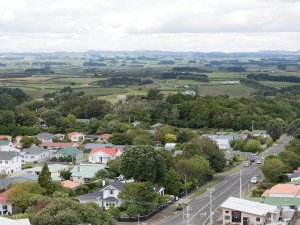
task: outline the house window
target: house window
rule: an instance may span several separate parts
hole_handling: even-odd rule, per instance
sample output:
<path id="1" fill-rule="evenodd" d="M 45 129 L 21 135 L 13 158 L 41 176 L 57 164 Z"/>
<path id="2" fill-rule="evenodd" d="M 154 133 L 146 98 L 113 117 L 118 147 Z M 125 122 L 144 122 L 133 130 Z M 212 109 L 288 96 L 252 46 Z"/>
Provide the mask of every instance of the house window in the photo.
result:
<path id="1" fill-rule="evenodd" d="M 107 206 L 110 204 L 106 203 L 106 207 Z"/>
<path id="2" fill-rule="evenodd" d="M 7 210 L 7 205 L 3 205 L 2 208 L 3 210 Z"/>
<path id="3" fill-rule="evenodd" d="M 230 220 L 230 216 L 225 216 L 224 219 L 226 220 Z"/>
<path id="4" fill-rule="evenodd" d="M 232 222 L 235 222 L 240 223 L 241 221 L 241 211 L 232 211 Z"/>
<path id="5" fill-rule="evenodd" d="M 5 161 L 5 164 L 8 164 L 8 161 Z"/>
<path id="6" fill-rule="evenodd" d="M 35 157 L 34 156 L 30 156 L 30 159 L 34 159 Z"/>
<path id="7" fill-rule="evenodd" d="M 2 164 L 2 161 L 0 159 L 0 164 Z"/>
<path id="8" fill-rule="evenodd" d="M 113 189 L 112 191 L 111 189 L 110 194 L 113 195 L 114 193 Z"/>
<path id="9" fill-rule="evenodd" d="M 228 212 L 230 211 L 225 211 L 226 214 L 230 213 Z"/>
<path id="10" fill-rule="evenodd" d="M 260 222 L 260 217 L 256 217 L 256 222 Z"/>

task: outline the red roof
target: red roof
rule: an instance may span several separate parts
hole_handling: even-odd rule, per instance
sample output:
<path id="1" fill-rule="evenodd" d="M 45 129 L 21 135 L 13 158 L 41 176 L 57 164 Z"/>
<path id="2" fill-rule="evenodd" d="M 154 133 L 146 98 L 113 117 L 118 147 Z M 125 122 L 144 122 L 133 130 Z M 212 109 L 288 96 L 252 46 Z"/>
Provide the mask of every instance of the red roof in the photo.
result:
<path id="1" fill-rule="evenodd" d="M 80 183 L 68 180 L 64 180 L 66 181 L 62 181 L 61 183 L 63 187 L 70 188 L 72 189 L 77 187 L 81 185 Z"/>
<path id="2" fill-rule="evenodd" d="M 8 135 L 0 135 L 0 139 L 7 138 L 11 137 Z"/>
<path id="3" fill-rule="evenodd" d="M 76 144 L 73 142 L 65 142 L 67 143 L 63 142 L 42 142 L 40 145 L 40 147 L 72 147 Z"/>
<path id="4" fill-rule="evenodd" d="M 1 193 L 0 194 L 0 204 L 4 204 L 9 203 L 8 200 L 8 194 L 10 193 L 10 189 L 9 189 Z"/>
<path id="5" fill-rule="evenodd" d="M 296 196 L 300 196 L 300 188 L 294 184 L 278 184 L 274 186 L 270 189 L 267 189 L 262 195 L 262 197 L 267 197 L 273 194 L 285 194 L 292 195 L 296 197 Z"/>
<path id="6" fill-rule="evenodd" d="M 70 132 L 72 133 L 68 133 L 68 136 L 83 135 L 85 135 L 83 133 L 79 132 Z"/>
<path id="7" fill-rule="evenodd" d="M 91 150 L 90 154 L 94 154 L 99 152 L 103 152 L 112 156 L 116 156 L 118 152 L 118 149 L 116 148 L 95 148 Z"/>
<path id="8" fill-rule="evenodd" d="M 113 136 L 111 135 L 113 134 L 101 134 L 103 135 L 99 135 L 98 137 L 104 139 L 108 139 Z"/>

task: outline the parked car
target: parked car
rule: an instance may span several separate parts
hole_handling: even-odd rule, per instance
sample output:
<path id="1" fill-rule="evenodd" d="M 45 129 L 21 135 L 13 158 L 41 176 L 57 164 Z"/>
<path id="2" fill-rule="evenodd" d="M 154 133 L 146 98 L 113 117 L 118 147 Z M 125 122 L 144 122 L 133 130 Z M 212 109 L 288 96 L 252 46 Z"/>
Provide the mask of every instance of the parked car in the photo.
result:
<path id="1" fill-rule="evenodd" d="M 251 162 L 249 161 L 245 162 L 244 162 L 243 166 L 245 167 L 249 167 L 251 164 Z"/>
<path id="2" fill-rule="evenodd" d="M 256 164 L 261 164 L 262 162 L 260 159 L 258 160 L 256 160 Z"/>
<path id="3" fill-rule="evenodd" d="M 254 176 L 254 177 L 251 178 L 250 182 L 254 184 L 256 184 L 258 182 L 258 178 Z"/>
<path id="4" fill-rule="evenodd" d="M 256 159 L 252 158 L 251 157 L 250 162 L 254 163 L 252 162 L 255 162 L 255 160 Z"/>

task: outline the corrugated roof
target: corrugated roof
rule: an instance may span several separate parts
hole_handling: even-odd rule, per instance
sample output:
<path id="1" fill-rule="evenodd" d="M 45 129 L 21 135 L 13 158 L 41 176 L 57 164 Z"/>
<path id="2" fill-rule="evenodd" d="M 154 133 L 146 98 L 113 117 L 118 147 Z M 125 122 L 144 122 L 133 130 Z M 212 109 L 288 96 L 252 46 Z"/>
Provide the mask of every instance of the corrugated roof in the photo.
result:
<path id="1" fill-rule="evenodd" d="M 222 209 L 223 208 L 240 211 L 255 215 L 263 216 L 267 214 L 268 213 L 275 213 L 278 207 L 270 205 L 256 202 L 238 198 L 233 197 L 229 197 L 226 201 L 221 204 Z"/>
<path id="2" fill-rule="evenodd" d="M 68 133 L 68 136 L 83 135 L 85 135 L 83 133 L 79 132 L 70 132 L 72 133 Z"/>
<path id="3" fill-rule="evenodd" d="M 90 155 L 100 152 L 102 152 L 112 156 L 116 156 L 118 152 L 118 149 L 116 148 L 95 148 L 91 150 Z"/>
<path id="4" fill-rule="evenodd" d="M 71 147 L 75 145 L 77 143 L 71 142 L 42 142 L 40 145 L 40 147 Z"/>
<path id="5" fill-rule="evenodd" d="M 113 136 L 111 135 L 113 134 L 101 134 L 103 135 L 99 135 L 98 137 L 103 139 L 107 139 Z"/>
<path id="6" fill-rule="evenodd" d="M 13 219 L 2 217 L 0 215 L 0 224 L 3 225 L 31 225 L 31 224 L 28 218 L 20 219 Z"/>
<path id="7" fill-rule="evenodd" d="M 299 187 L 294 184 L 278 184 L 267 190 L 262 194 L 262 197 L 267 197 L 271 194 L 287 194 L 295 196 L 300 196 L 300 187 Z"/>
<path id="8" fill-rule="evenodd" d="M 48 166 L 49 170 L 51 173 L 54 172 L 60 171 L 63 170 L 68 169 L 70 166 L 58 164 L 49 164 Z M 37 166 L 35 167 L 26 169 L 23 171 L 37 172 L 41 172 L 43 166 Z"/>
<path id="9" fill-rule="evenodd" d="M 77 177 L 89 178 L 93 178 L 98 171 L 102 169 L 105 169 L 106 166 L 102 164 L 86 164 L 82 165 L 77 165 L 71 170 L 72 176 Z"/>
<path id="10" fill-rule="evenodd" d="M 65 147 L 62 149 L 57 151 L 55 154 L 60 154 L 66 156 L 74 156 L 75 154 L 79 154 L 84 152 L 75 148 L 69 147 Z"/>
<path id="11" fill-rule="evenodd" d="M 14 177 L 7 178 L 2 180 L 0 180 L 0 186 L 1 188 L 5 188 L 9 186 L 11 183 L 20 182 L 28 181 L 32 182 L 36 182 L 38 179 L 38 175 L 32 174 L 21 174 L 23 175 L 19 175 Z"/>
<path id="12" fill-rule="evenodd" d="M 0 140 L 0 146 L 4 146 L 9 145 L 10 141 L 6 140 Z"/>
<path id="13" fill-rule="evenodd" d="M 61 183 L 63 187 L 70 188 L 72 189 L 77 187 L 81 185 L 80 183 L 68 180 L 64 180 L 66 181 L 62 181 Z"/>
<path id="14" fill-rule="evenodd" d="M 40 154 L 48 152 L 46 149 L 39 147 L 32 147 L 30 148 L 24 149 L 23 152 L 27 153 L 25 154 L 34 155 L 40 155 Z"/>

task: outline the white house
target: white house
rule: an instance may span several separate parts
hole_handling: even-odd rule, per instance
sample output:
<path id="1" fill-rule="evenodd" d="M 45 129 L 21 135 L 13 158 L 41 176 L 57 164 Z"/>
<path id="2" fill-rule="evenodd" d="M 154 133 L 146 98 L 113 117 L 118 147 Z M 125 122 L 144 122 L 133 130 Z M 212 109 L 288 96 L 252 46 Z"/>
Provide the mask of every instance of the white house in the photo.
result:
<path id="1" fill-rule="evenodd" d="M 220 150 L 227 150 L 231 149 L 231 145 L 230 142 L 235 139 L 245 139 L 249 136 L 246 134 L 242 134 L 233 133 L 229 134 L 220 134 L 222 135 L 216 134 L 206 134 L 202 136 L 207 137 L 212 140 L 215 141 L 218 146 Z"/>
<path id="2" fill-rule="evenodd" d="M 21 153 L 23 156 L 23 161 L 26 162 L 40 163 L 49 160 L 49 154 L 48 150 L 45 149 L 40 147 L 30 147 L 32 148 L 24 149 Z"/>
<path id="3" fill-rule="evenodd" d="M 100 207 L 106 210 L 111 206 L 115 207 L 119 207 L 121 205 L 121 201 L 118 196 L 120 192 L 122 192 L 125 182 L 121 182 L 120 180 L 116 181 L 111 184 L 107 185 L 100 189 L 96 191 L 95 192 L 80 196 L 79 199 L 80 203 L 94 202 L 95 203 Z M 158 188 L 154 188 L 154 190 L 161 196 L 165 195 L 164 194 L 164 188 L 160 187 L 156 187 Z"/>
<path id="4" fill-rule="evenodd" d="M 55 136 L 53 134 L 49 133 L 41 133 L 36 136 L 38 139 L 39 140 L 42 142 L 52 142 L 52 140 Z"/>
<path id="5" fill-rule="evenodd" d="M 69 138 L 72 142 L 83 142 L 85 139 L 85 135 L 83 133 L 79 132 L 72 132 L 67 134 Z"/>
<path id="6" fill-rule="evenodd" d="M 22 159 L 21 155 L 17 152 L 7 152 L 1 151 L 0 154 L 0 173 L 3 174 L 10 174 L 21 170 L 22 168 L 22 164 L 21 166 L 22 160 Z"/>
<path id="7" fill-rule="evenodd" d="M 165 149 L 168 150 L 172 150 L 176 147 L 177 143 L 166 143 L 165 145 Z"/>
<path id="8" fill-rule="evenodd" d="M 0 151 L 18 151 L 18 149 L 14 147 L 14 146 L 12 142 L 8 140 L 0 140 Z"/>
<path id="9" fill-rule="evenodd" d="M 116 157 L 121 155 L 121 151 L 118 150 L 118 148 L 96 148 L 92 149 L 89 155 L 89 162 L 92 163 L 107 164 L 107 162 L 111 160 L 116 158 Z"/>
<path id="10" fill-rule="evenodd" d="M 55 164 L 49 164 L 48 167 L 51 174 L 52 179 L 58 181 L 56 180 L 60 180 L 60 172 L 68 170 L 71 167 L 67 165 Z M 28 174 L 32 174 L 39 175 L 42 170 L 42 167 L 44 166 L 35 166 L 37 167 L 30 168 L 23 170 Z"/>
<path id="11" fill-rule="evenodd" d="M 223 213 L 223 225 L 227 224 L 246 225 L 254 225 L 267 224 L 273 222 L 277 222 L 279 219 L 279 212 L 278 207 L 261 203 L 251 201 L 243 199 L 233 197 L 229 197 L 226 201 L 221 204 L 221 206 Z"/>

